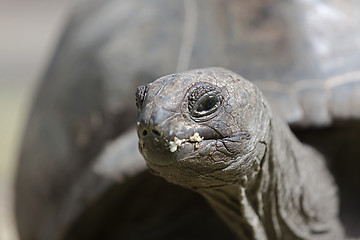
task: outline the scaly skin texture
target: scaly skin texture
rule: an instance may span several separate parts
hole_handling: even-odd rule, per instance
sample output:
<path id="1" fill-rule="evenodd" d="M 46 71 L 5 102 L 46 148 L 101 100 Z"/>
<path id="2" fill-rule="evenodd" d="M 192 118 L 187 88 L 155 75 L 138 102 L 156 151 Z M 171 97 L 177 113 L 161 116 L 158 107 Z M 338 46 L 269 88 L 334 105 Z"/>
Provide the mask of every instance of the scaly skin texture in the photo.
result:
<path id="1" fill-rule="evenodd" d="M 262 94 L 253 84 L 231 71 L 220 68 L 207 68 L 166 76 L 146 86 L 138 87 L 137 102 L 139 111 L 138 124 L 139 148 L 152 172 L 163 177 L 168 181 L 196 191 L 205 197 L 213 208 L 236 234 L 241 239 L 343 239 L 343 231 L 338 219 L 338 208 L 337 189 L 321 155 L 314 150 L 300 143 L 289 130 L 288 126 L 273 114 Z M 170 143 L 175 138 L 184 139 L 174 152 L 170 151 Z M 204 140 L 194 141 L 187 140 L 197 132 Z"/>

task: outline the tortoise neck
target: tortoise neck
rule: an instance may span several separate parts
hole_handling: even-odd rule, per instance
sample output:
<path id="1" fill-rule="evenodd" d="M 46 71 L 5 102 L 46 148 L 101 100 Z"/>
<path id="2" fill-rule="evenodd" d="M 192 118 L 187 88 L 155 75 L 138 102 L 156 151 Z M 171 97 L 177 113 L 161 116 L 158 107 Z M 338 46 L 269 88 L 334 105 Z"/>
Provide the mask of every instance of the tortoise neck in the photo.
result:
<path id="1" fill-rule="evenodd" d="M 248 192 L 242 184 L 237 185 L 233 185 L 214 189 L 208 189 L 200 191 L 200 192 L 206 199 L 215 211 L 227 224 L 236 234 L 239 238 L 244 240 L 257 239 L 264 240 L 262 239 L 267 239 L 266 236 L 265 231 L 261 222 L 257 220 L 258 218 L 256 213 L 251 205 L 247 196 Z"/>
<path id="2" fill-rule="evenodd" d="M 342 239 L 343 235 L 342 228 L 338 220 L 338 212 L 337 189 L 322 156 L 314 150 L 300 143 L 292 133 L 289 127 L 282 121 L 276 117 L 272 119 L 271 130 L 271 139 L 270 143 L 269 156 L 262 169 L 264 172 L 260 189 L 263 203 L 263 214 L 258 214 L 261 220 L 264 224 L 269 235 L 274 235 L 275 239 Z M 272 204 L 265 204 L 270 201 Z"/>
<path id="3" fill-rule="evenodd" d="M 343 239 L 343 232 L 338 220 L 338 208 L 336 188 L 321 156 L 316 152 L 308 147 L 301 144 L 293 135 L 287 125 L 276 119 L 271 124 L 265 155 L 261 161 L 261 168 L 258 174 L 245 183 L 217 188 L 205 189 L 200 191 L 217 213 L 237 235 L 241 239 Z"/>

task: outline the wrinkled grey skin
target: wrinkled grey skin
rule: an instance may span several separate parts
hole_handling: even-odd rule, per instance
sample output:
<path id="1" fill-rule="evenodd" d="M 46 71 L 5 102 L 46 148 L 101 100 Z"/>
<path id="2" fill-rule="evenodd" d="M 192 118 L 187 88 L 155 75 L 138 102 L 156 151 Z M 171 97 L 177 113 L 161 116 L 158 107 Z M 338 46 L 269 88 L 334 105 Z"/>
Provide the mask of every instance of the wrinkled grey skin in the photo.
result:
<path id="1" fill-rule="evenodd" d="M 287 126 L 273 114 L 262 94 L 254 85 L 231 71 L 221 68 L 206 68 L 163 77 L 148 85 L 137 97 L 139 111 L 138 124 L 139 148 L 152 172 L 161 176 L 171 182 L 196 191 L 203 195 L 220 216 L 241 239 L 343 239 L 343 231 L 338 219 L 338 208 L 337 189 L 321 155 L 314 150 L 300 143 L 293 135 Z M 191 110 L 190 96 L 199 93 L 200 97 L 194 98 L 198 104 L 206 93 L 202 92 L 203 86 L 210 86 L 219 99 L 214 111 L 199 117 L 193 114 Z M 175 138 L 184 139 L 191 137 L 197 131 L 204 140 L 197 146 L 192 142 L 185 142 L 174 152 L 170 152 L 168 143 Z"/>

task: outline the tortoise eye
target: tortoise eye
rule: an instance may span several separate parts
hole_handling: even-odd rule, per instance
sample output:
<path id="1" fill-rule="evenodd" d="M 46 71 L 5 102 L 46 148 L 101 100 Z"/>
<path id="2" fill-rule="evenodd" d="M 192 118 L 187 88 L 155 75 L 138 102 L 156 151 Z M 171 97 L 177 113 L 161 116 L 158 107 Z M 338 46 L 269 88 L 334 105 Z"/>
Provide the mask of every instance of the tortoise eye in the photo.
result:
<path id="1" fill-rule="evenodd" d="M 194 107 L 192 110 L 192 115 L 196 117 L 200 117 L 208 115 L 216 111 L 220 104 L 220 100 L 218 96 L 214 93 L 209 93 L 205 94 L 196 102 Z"/>
<path id="2" fill-rule="evenodd" d="M 136 94 L 136 105 L 139 110 L 141 109 L 144 101 L 145 101 L 146 95 L 146 93 L 148 88 L 147 84 L 146 86 L 143 85 L 138 87 L 135 96 Z"/>
<path id="3" fill-rule="evenodd" d="M 217 104 L 217 99 L 212 96 L 207 97 L 209 98 L 203 100 L 199 105 L 197 111 L 208 111 L 212 109 L 214 106 L 215 108 L 216 102 Z"/>
<path id="4" fill-rule="evenodd" d="M 206 86 L 201 85 L 193 90 L 188 99 L 189 103 L 188 105 L 190 113 L 193 117 L 199 118 L 202 117 L 207 116 L 215 112 L 219 107 L 221 103 L 222 98 L 221 97 L 215 86 L 209 85 L 204 85 Z"/>

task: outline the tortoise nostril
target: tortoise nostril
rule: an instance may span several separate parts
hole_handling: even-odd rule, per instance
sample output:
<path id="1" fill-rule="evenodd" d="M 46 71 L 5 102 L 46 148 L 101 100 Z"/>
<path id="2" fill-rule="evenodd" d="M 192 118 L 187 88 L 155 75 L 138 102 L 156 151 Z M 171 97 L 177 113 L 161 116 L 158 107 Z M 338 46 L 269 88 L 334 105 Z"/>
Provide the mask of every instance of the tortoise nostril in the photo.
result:
<path id="1" fill-rule="evenodd" d="M 141 137 L 149 137 L 149 134 L 152 134 L 150 135 L 157 138 L 161 137 L 162 134 L 158 130 L 147 127 L 146 127 L 141 130 L 140 131 Z"/>
<path id="2" fill-rule="evenodd" d="M 161 135 L 159 131 L 155 130 L 152 130 L 152 133 L 157 136 L 160 136 Z"/>

